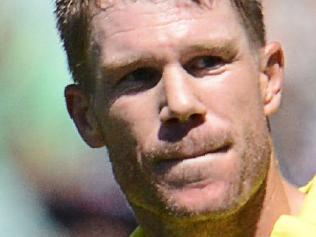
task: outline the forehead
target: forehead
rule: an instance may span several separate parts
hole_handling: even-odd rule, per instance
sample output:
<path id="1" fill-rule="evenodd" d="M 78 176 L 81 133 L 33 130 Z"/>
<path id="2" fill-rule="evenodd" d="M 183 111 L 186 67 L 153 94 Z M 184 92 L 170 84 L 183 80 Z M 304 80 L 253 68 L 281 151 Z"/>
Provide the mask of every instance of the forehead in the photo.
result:
<path id="1" fill-rule="evenodd" d="M 161 53 L 168 48 L 179 49 L 187 46 L 190 44 L 204 44 L 206 40 L 215 44 L 224 41 L 231 41 L 242 38 L 240 36 L 245 34 L 243 27 L 242 28 L 237 14 L 229 0 L 207 0 L 203 1 L 183 0 L 118 0 L 109 2 L 100 0 L 98 5 L 104 8 L 93 17 L 92 24 L 93 40 L 100 46 L 102 55 L 107 58 L 114 57 L 120 54 L 127 55 L 131 51 L 140 51 L 149 53 L 153 50 L 157 52 L 157 47 Z"/>

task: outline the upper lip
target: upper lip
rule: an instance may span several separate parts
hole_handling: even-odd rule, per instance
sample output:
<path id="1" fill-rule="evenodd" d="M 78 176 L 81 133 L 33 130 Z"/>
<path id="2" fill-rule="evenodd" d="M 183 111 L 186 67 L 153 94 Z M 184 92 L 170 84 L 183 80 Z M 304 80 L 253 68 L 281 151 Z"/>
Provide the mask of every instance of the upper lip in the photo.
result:
<path id="1" fill-rule="evenodd" d="M 179 160 L 192 159 L 207 155 L 207 154 L 220 153 L 224 153 L 228 151 L 231 148 L 232 144 L 231 142 L 227 142 L 225 143 L 220 145 L 214 146 L 208 149 L 194 149 L 194 152 L 186 151 L 186 149 L 174 150 L 176 151 L 162 152 L 162 153 L 155 156 L 154 161 L 160 162 L 161 161 L 175 161 Z"/>

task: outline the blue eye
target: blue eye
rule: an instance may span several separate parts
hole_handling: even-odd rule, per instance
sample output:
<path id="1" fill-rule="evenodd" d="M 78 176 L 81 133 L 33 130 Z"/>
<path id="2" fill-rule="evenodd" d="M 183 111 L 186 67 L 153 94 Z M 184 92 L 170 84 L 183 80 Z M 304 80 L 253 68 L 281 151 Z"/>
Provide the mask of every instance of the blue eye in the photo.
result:
<path id="1" fill-rule="evenodd" d="M 199 57 L 195 58 L 188 63 L 185 67 L 185 68 L 189 74 L 199 77 L 204 75 L 205 74 L 211 74 L 215 72 L 226 64 L 224 60 L 220 57 L 212 56 L 201 56 L 203 57 Z"/>
<path id="2" fill-rule="evenodd" d="M 125 76 L 123 80 L 138 82 L 143 82 L 147 83 L 148 82 L 156 79 L 158 75 L 157 71 L 153 69 L 149 68 L 140 68 Z"/>
<path id="3" fill-rule="evenodd" d="M 156 69 L 147 67 L 143 67 L 145 68 L 139 68 L 134 71 L 129 73 L 122 78 L 120 80 L 116 86 L 117 87 L 127 93 L 135 93 L 139 91 L 143 91 L 151 88 L 155 86 L 159 81 L 161 77 L 161 72 Z"/>
<path id="4" fill-rule="evenodd" d="M 203 57 L 197 60 L 196 59 L 196 64 L 194 65 L 196 68 L 197 69 L 215 69 L 221 66 L 222 66 L 223 62 L 220 58 L 216 57 Z"/>

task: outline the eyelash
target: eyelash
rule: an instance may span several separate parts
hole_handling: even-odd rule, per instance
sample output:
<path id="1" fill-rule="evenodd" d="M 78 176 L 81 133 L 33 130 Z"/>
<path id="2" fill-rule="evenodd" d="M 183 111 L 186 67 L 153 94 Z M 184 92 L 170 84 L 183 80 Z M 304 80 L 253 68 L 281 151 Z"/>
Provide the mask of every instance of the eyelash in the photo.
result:
<path id="1" fill-rule="evenodd" d="M 141 91 L 154 87 L 159 81 L 161 77 L 161 72 L 157 69 L 150 67 L 140 67 L 129 73 L 127 74 L 121 78 L 116 86 L 117 87 L 123 88 L 123 90 L 127 90 L 127 93 L 131 93 L 139 91 Z M 128 88 L 124 88 L 124 86 L 126 87 Z"/>
<path id="2" fill-rule="evenodd" d="M 162 74 L 160 70 L 156 68 L 143 66 L 137 68 L 133 71 L 120 78 L 116 86 L 117 87 L 128 93 L 133 93 L 144 90 L 149 89 L 153 87 L 158 83 L 162 76 Z M 225 59 L 219 56 L 210 56 L 206 55 L 204 56 L 199 56 L 193 58 L 183 65 L 183 68 L 191 75 L 197 78 L 203 77 L 207 75 L 215 75 L 219 74 L 224 71 L 224 66 L 228 63 Z M 201 63 L 208 64 L 212 64 L 203 66 L 197 64 L 202 62 L 200 60 L 205 60 Z"/>
<path id="3" fill-rule="evenodd" d="M 196 77 L 202 77 L 206 75 L 215 75 L 220 73 L 223 71 L 224 67 L 228 62 L 224 58 L 217 56 L 200 56 L 194 58 L 187 63 L 184 67 L 187 72 L 191 75 L 195 76 Z M 212 64 L 210 65 L 203 65 L 201 66 L 197 64 L 201 62 L 201 60 L 205 61 L 201 63 L 208 64 Z"/>

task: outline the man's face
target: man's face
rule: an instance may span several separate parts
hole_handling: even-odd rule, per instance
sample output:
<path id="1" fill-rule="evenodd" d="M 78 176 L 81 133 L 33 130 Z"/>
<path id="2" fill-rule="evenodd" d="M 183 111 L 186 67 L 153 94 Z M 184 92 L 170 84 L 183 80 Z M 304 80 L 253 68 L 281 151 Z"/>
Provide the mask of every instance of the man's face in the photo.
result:
<path id="1" fill-rule="evenodd" d="M 248 199 L 263 181 L 268 169 L 271 152 L 259 81 L 261 76 L 259 50 L 257 52 L 251 47 L 245 30 L 238 19 L 236 11 L 228 1 L 216 1 L 211 5 L 199 5 L 193 1 L 122 1 L 95 16 L 92 22 L 94 41 L 98 49 L 97 76 L 93 98 L 93 109 L 102 131 L 117 180 L 132 206 L 136 209 L 140 207 L 159 215 L 196 216 L 233 211 Z"/>

